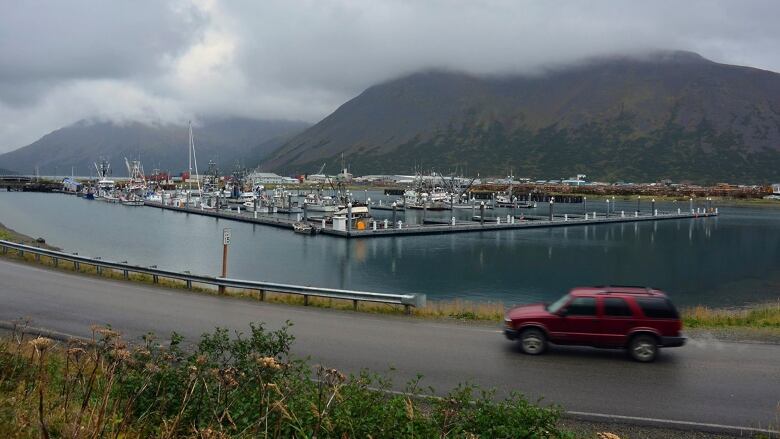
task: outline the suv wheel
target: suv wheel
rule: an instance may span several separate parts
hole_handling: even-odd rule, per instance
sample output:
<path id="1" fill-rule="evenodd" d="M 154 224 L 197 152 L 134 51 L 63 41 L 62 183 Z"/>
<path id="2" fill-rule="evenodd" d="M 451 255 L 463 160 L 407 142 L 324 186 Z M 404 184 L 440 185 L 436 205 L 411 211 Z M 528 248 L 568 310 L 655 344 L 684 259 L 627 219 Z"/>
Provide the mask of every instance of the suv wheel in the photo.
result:
<path id="1" fill-rule="evenodd" d="M 544 352 L 547 346 L 547 342 L 545 334 L 540 330 L 536 328 L 528 328 L 522 332 L 520 339 L 521 350 L 525 353 L 531 355 L 538 355 Z"/>
<path id="2" fill-rule="evenodd" d="M 639 335 L 632 338 L 629 347 L 629 355 L 635 360 L 641 362 L 650 362 L 654 361 L 658 352 L 657 340 L 652 336 L 648 335 Z"/>

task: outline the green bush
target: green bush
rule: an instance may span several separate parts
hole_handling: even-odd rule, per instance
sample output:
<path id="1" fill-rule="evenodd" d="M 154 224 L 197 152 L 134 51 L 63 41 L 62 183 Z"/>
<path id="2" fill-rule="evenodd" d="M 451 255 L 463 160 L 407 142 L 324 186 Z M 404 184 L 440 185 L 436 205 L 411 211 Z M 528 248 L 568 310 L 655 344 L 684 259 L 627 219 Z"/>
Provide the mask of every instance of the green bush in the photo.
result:
<path id="1" fill-rule="evenodd" d="M 324 438 L 546 438 L 571 437 L 557 426 L 560 411 L 531 404 L 517 393 L 499 401 L 494 393 L 463 384 L 443 398 L 433 397 L 433 390 L 421 388 L 420 377 L 408 383 L 404 392 L 393 392 L 391 380 L 365 371 L 350 377 L 324 366 L 313 367 L 289 355 L 294 338 L 288 331 L 289 325 L 275 331 L 266 331 L 262 324 L 251 325 L 248 334 L 232 333 L 222 328 L 205 335 L 192 347 L 174 333 L 168 345 L 160 344 L 152 334 L 145 336 L 142 345 L 129 348 L 111 328 L 94 327 L 91 342 L 74 341 L 63 347 L 51 347 L 47 340 L 22 341 L 17 335 L 0 343 L 0 425 L 2 437 L 217 437 Z"/>

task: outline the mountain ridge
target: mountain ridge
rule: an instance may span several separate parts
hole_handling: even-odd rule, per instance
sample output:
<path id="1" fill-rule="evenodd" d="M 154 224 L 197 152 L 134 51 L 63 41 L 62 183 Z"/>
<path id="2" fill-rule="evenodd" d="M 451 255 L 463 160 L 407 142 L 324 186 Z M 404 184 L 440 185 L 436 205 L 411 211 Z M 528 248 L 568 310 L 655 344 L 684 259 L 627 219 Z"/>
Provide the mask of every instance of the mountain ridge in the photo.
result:
<path id="1" fill-rule="evenodd" d="M 357 174 L 411 172 L 415 168 L 434 169 L 440 172 L 468 169 L 470 173 L 501 175 L 511 170 L 529 177 L 557 178 L 584 173 L 595 179 L 653 181 L 666 178 L 706 182 L 726 181 L 765 182 L 780 180 L 780 75 L 771 71 L 716 63 L 693 53 L 670 51 L 642 57 L 605 57 L 535 75 L 478 76 L 448 71 L 424 71 L 370 87 L 318 123 L 288 141 L 264 161 L 262 167 L 283 172 L 311 172 L 325 162 L 329 168 L 338 168 L 342 152 Z"/>
<path id="2" fill-rule="evenodd" d="M 40 174 L 69 174 L 74 166 L 78 174 L 89 175 L 94 171 L 92 164 L 101 157 L 108 157 L 117 175 L 124 175 L 124 158 L 141 160 L 148 173 L 155 168 L 169 171 L 175 174 L 188 168 L 188 127 L 184 125 L 130 121 L 118 122 L 86 119 L 50 132 L 31 144 L 7 153 L 0 155 L 0 167 L 26 174 L 32 173 L 37 165 Z M 200 167 L 205 168 L 209 160 L 215 160 L 224 171 L 232 168 L 237 160 L 246 166 L 254 166 L 263 157 L 285 142 L 290 136 L 299 132 L 311 125 L 306 122 L 278 120 L 264 120 L 232 117 L 204 119 L 202 123 L 193 126 L 197 156 Z"/>

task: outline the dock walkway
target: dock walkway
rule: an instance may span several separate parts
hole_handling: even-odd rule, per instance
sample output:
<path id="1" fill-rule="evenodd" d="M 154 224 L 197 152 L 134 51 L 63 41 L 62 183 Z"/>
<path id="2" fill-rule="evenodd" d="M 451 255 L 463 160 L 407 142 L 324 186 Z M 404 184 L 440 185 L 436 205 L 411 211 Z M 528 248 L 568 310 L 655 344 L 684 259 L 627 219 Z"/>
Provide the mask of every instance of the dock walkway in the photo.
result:
<path id="1" fill-rule="evenodd" d="M 546 217 L 537 216 L 529 217 L 518 216 L 513 219 L 509 216 L 505 217 L 486 218 L 485 222 L 459 220 L 454 222 L 442 220 L 426 220 L 424 224 L 401 224 L 400 228 L 390 223 L 388 228 L 384 228 L 385 221 L 372 222 L 365 230 L 334 230 L 331 225 L 322 226 L 319 221 L 308 221 L 321 234 L 346 238 L 360 238 L 413 235 L 461 233 L 471 232 L 578 226 L 600 224 L 629 223 L 678 219 L 696 219 L 718 216 L 717 209 L 698 208 L 688 212 L 663 212 L 639 214 L 622 214 L 616 213 L 609 216 L 603 214 L 587 216 L 575 214 L 555 214 L 552 220 Z M 191 207 L 182 207 L 146 201 L 145 206 L 242 222 L 277 227 L 292 230 L 296 220 L 246 212 L 241 213 L 210 210 Z"/>

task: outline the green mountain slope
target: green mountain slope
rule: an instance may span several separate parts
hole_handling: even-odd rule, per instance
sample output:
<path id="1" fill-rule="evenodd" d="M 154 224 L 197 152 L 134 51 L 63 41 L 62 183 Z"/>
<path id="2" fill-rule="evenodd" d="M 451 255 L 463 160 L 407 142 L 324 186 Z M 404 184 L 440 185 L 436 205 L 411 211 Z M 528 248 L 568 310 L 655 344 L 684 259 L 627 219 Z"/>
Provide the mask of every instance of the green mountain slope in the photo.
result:
<path id="1" fill-rule="evenodd" d="M 473 173 L 502 175 L 511 167 L 516 175 L 543 178 L 559 178 L 585 172 L 591 179 L 650 181 L 665 178 L 705 182 L 724 181 L 757 182 L 780 181 L 780 74 L 758 69 L 714 63 L 689 52 L 663 52 L 640 58 L 618 57 L 600 59 L 534 76 L 479 77 L 458 73 L 435 71 L 416 74 L 369 88 L 317 124 L 290 140 L 265 161 L 263 167 L 288 172 L 311 172 L 327 161 L 329 169 L 337 169 L 342 152 L 355 174 L 410 172 L 416 167 L 444 172 L 457 168 Z"/>

